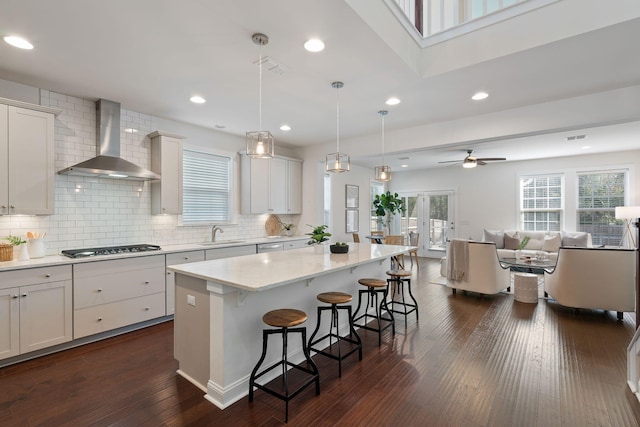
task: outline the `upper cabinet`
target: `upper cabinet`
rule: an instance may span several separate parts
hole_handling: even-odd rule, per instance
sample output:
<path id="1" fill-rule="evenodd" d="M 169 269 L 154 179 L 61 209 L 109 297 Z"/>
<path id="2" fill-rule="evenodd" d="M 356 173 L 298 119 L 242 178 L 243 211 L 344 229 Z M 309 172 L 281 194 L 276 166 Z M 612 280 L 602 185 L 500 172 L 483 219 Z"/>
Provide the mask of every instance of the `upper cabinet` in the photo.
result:
<path id="1" fill-rule="evenodd" d="M 8 100 L 0 99 L 0 214 L 5 215 L 21 214 L 34 215 L 45 215 L 54 214 L 55 175 L 54 150 L 55 145 L 54 132 L 54 124 L 55 116 L 60 110 Z"/>
<path id="2" fill-rule="evenodd" d="M 242 153 L 241 158 L 241 213 L 246 214 L 262 214 L 266 213 L 287 214 L 300 214 L 302 210 L 302 187 L 301 183 L 302 173 L 302 164 L 300 160 L 277 157 L 270 159 L 253 159 Z"/>
<path id="3" fill-rule="evenodd" d="M 151 142 L 151 170 L 161 175 L 160 181 L 151 181 L 151 214 L 182 214 L 182 191 L 183 145 L 182 141 L 185 137 L 165 132 L 156 131 L 150 134 Z"/>

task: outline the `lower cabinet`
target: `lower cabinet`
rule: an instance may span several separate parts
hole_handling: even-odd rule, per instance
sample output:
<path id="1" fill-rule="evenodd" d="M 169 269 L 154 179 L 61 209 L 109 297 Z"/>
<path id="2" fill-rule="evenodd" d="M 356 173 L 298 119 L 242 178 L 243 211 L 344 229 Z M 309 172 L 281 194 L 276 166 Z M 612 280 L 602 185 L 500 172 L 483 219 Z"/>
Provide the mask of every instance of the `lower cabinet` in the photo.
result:
<path id="1" fill-rule="evenodd" d="M 252 245 L 234 246 L 230 247 L 210 249 L 206 250 L 205 259 L 209 260 L 227 258 L 238 256 L 256 254 L 256 245 L 254 244 Z"/>
<path id="2" fill-rule="evenodd" d="M 203 250 L 193 251 L 166 254 L 166 266 L 176 265 L 194 262 L 203 261 L 205 260 L 205 253 Z M 166 314 L 171 315 L 175 313 L 175 275 L 172 271 L 166 270 Z"/>
<path id="3" fill-rule="evenodd" d="M 72 278 L 71 266 L 54 266 L 20 270 L 14 270 L 0 273 L 0 360 L 67 342 L 72 340 Z"/>
<path id="4" fill-rule="evenodd" d="M 166 312 L 165 291 L 165 255 L 160 255 L 74 264 L 74 312 L 73 316 L 74 328 L 73 338 L 76 339 L 164 316 Z"/>
<path id="5" fill-rule="evenodd" d="M 284 250 L 298 249 L 301 248 L 309 247 L 308 243 L 309 239 L 305 238 L 306 239 L 298 240 L 291 240 L 285 241 L 284 246 Z"/>

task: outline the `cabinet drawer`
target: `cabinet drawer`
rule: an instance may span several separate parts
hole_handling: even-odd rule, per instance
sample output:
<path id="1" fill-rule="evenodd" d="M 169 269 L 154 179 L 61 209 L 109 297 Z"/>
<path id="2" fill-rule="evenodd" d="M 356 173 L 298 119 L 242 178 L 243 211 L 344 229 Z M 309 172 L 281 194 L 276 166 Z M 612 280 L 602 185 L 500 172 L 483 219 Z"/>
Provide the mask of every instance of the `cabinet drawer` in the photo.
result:
<path id="1" fill-rule="evenodd" d="M 71 265 L 60 265 L 56 266 L 41 267 L 0 272 L 0 289 L 3 289 L 27 285 L 54 282 L 66 280 L 71 280 L 72 276 L 72 269 Z"/>
<path id="2" fill-rule="evenodd" d="M 115 271 L 125 271 L 138 270 L 148 268 L 158 267 L 164 269 L 165 255 L 154 255 L 152 256 L 145 256 L 122 259 L 78 263 L 74 265 L 74 278 L 88 278 L 93 279 L 95 276 L 112 274 Z"/>
<path id="3" fill-rule="evenodd" d="M 74 311 L 74 339 L 76 339 L 90 335 L 103 332 L 163 316 L 165 315 L 165 292 L 144 296 L 127 300 L 80 309 Z"/>
<path id="4" fill-rule="evenodd" d="M 193 262 L 204 261 L 205 259 L 205 254 L 204 249 L 200 251 L 194 251 L 166 254 L 166 266 L 176 265 Z"/>
<path id="5" fill-rule="evenodd" d="M 113 271 L 106 275 L 100 275 L 89 277 L 76 277 L 74 281 L 74 309 L 83 308 L 157 293 L 165 291 L 164 265 L 159 267 L 140 269 L 137 270 Z"/>
<path id="6" fill-rule="evenodd" d="M 309 247 L 308 243 L 308 239 L 304 239 L 306 240 L 298 240 L 286 241 L 285 243 L 284 250 L 298 249 L 301 248 Z"/>

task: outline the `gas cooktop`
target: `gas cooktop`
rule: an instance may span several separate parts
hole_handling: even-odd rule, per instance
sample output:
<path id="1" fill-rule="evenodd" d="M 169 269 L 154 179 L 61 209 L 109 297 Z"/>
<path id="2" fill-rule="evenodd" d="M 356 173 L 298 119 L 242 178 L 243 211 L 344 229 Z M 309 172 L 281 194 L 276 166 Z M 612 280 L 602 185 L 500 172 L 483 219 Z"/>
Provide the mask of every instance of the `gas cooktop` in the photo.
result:
<path id="1" fill-rule="evenodd" d="M 92 248 L 65 250 L 61 251 L 62 255 L 72 258 L 79 258 L 97 256 L 105 255 L 122 254 L 144 252 L 153 251 L 157 251 L 161 249 L 161 246 L 146 244 L 137 244 L 133 245 L 129 245 L 105 247 Z"/>

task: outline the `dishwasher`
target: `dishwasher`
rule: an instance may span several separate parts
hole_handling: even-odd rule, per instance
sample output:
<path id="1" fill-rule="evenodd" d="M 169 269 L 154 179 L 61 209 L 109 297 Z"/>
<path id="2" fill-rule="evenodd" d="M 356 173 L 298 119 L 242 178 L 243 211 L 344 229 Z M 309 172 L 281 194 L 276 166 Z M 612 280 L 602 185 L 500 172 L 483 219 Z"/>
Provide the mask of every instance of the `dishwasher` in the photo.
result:
<path id="1" fill-rule="evenodd" d="M 284 243 L 282 242 L 279 242 L 275 243 L 268 243 L 258 244 L 257 247 L 257 253 L 271 252 L 282 251 L 284 250 Z"/>

